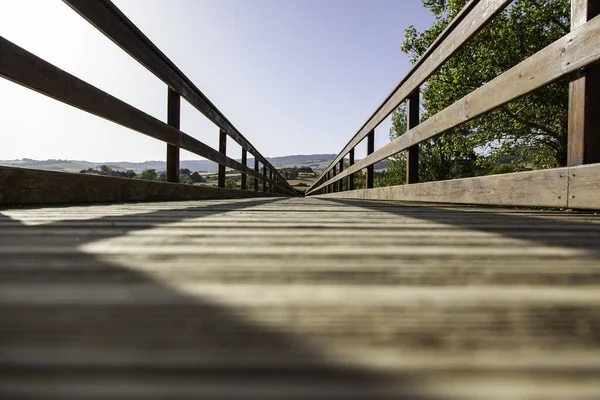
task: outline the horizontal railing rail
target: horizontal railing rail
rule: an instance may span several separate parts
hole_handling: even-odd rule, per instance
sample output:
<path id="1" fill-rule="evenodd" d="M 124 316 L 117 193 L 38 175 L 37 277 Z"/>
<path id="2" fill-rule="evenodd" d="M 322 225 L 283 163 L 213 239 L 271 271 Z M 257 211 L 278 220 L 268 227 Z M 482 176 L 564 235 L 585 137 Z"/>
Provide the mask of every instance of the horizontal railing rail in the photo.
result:
<path id="1" fill-rule="evenodd" d="M 0 36 L 0 76 L 45 95 L 148 136 L 167 143 L 167 182 L 179 182 L 179 150 L 183 149 L 215 162 L 219 165 L 218 187 L 225 187 L 226 167 L 242 173 L 241 188 L 247 189 L 247 175 L 254 178 L 254 191 L 259 189 L 258 181 L 263 181 L 262 190 L 282 194 L 295 195 L 295 191 L 282 176 L 231 123 L 203 93 L 109 0 L 89 1 L 75 1 L 64 1 L 167 85 L 167 123 L 157 119 L 30 53 Z M 180 96 L 185 99 L 220 129 L 220 143 L 219 150 L 214 149 L 180 130 Z M 242 146 L 241 162 L 227 156 L 226 151 L 227 135 Z M 246 166 L 248 153 L 252 154 L 255 160 L 253 168 Z"/>
<path id="2" fill-rule="evenodd" d="M 593 82 L 595 90 L 584 86 L 575 93 L 573 86 L 582 79 L 582 71 L 587 70 L 587 74 L 599 69 L 592 64 L 600 62 L 600 6 L 592 0 L 573 0 L 572 31 L 543 49 L 423 122 L 419 123 L 419 87 L 471 38 L 512 2 L 512 0 L 471 0 L 412 68 L 407 75 L 378 108 L 333 160 L 309 189 L 307 195 L 337 194 L 343 189 L 342 179 L 348 178 L 347 190 L 355 192 L 342 197 L 367 198 L 354 189 L 354 173 L 366 169 L 366 190 L 373 189 L 373 164 L 403 151 L 407 151 L 407 185 L 418 183 L 418 145 L 423 142 L 554 82 L 566 78 L 571 78 L 569 149 L 569 167 L 600 162 L 600 142 L 597 123 L 591 121 L 591 113 L 585 111 L 590 104 L 598 104 L 597 80 L 587 82 L 588 86 Z M 407 132 L 376 150 L 373 145 L 375 128 L 407 99 Z M 366 136 L 368 140 L 366 157 L 355 163 L 353 150 Z M 396 199 L 406 198 L 409 188 L 395 189 Z M 343 170 L 345 157 L 349 155 L 349 167 Z M 423 196 L 419 196 L 420 201 L 426 201 Z M 444 201 L 448 203 L 448 196 L 444 196 Z M 388 189 L 386 198 L 391 199 Z M 580 131 L 573 132 L 576 126 Z"/>

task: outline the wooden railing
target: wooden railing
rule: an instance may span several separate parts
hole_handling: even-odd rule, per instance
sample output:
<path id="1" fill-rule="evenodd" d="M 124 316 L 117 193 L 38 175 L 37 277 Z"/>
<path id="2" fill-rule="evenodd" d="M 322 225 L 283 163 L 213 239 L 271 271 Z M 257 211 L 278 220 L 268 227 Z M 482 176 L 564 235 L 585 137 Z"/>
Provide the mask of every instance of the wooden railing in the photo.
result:
<path id="1" fill-rule="evenodd" d="M 513 0 L 471 0 L 436 40 L 402 80 L 323 172 L 319 179 L 309 188 L 306 195 L 321 195 L 331 197 L 459 203 L 563 207 L 600 209 L 600 123 L 594 113 L 600 111 L 600 67 L 594 65 L 600 58 L 600 0 L 572 0 L 572 31 L 566 35 L 425 121 L 419 122 L 419 87 L 476 34 L 510 4 Z M 540 88 L 565 78 L 570 79 L 568 166 L 563 168 L 424 183 L 418 183 L 418 170 L 419 144 L 506 104 Z M 403 151 L 407 154 L 407 184 L 373 189 L 373 164 Z M 379 149 L 374 149 L 375 128 L 407 99 L 407 132 Z M 354 190 L 354 174 L 366 168 L 366 189 Z M 355 163 L 355 147 L 367 137 L 367 156 Z M 343 170 L 345 157 L 348 157 L 348 168 Z M 341 185 L 343 179 L 347 179 L 347 185 Z"/>
<path id="2" fill-rule="evenodd" d="M 170 59 L 161 51 L 109 0 L 64 0 L 68 5 L 167 85 L 167 122 L 161 121 L 60 69 L 0 36 L 0 76 L 45 95 L 148 136 L 167 143 L 166 173 L 168 182 L 179 183 L 179 153 L 182 148 L 219 164 L 218 186 L 224 189 L 226 167 L 241 172 L 241 190 L 247 189 L 248 175 L 254 178 L 253 190 L 289 195 L 296 195 L 295 191 L 279 173 L 210 101 Z M 220 129 L 219 150 L 214 149 L 180 130 L 180 102 L 181 96 Z M 228 156 L 226 151 L 227 135 L 242 147 L 241 163 Z M 247 167 L 248 152 L 254 156 L 254 168 Z"/>

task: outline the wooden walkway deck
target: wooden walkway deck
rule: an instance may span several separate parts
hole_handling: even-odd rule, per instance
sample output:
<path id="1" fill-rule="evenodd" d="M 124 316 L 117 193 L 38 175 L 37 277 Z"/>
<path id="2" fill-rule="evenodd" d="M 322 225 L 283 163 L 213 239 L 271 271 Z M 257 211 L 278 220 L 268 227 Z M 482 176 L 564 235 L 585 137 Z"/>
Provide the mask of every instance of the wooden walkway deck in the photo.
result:
<path id="1" fill-rule="evenodd" d="M 461 399 L 600 399 L 600 215 L 466 207 L 413 205 L 304 198 L 272 198 L 189 202 L 9 209 L 0 212 L 0 399 L 112 399 L 244 398 L 268 399 L 391 398 L 438 400 Z"/>

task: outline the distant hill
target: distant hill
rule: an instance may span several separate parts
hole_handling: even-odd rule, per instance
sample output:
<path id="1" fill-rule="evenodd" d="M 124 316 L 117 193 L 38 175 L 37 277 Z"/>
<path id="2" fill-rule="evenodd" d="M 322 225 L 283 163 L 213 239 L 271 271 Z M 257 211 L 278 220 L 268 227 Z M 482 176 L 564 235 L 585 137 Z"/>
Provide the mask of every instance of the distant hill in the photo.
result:
<path id="1" fill-rule="evenodd" d="M 55 159 L 43 160 L 23 159 L 21 160 L 0 160 L 0 166 L 8 166 L 25 168 L 67 172 L 78 172 L 84 169 L 92 168 L 96 168 L 101 165 L 107 165 L 116 170 L 132 170 L 138 173 L 146 169 L 152 168 L 163 172 L 166 168 L 166 163 L 162 161 L 128 162 L 93 162 L 81 160 L 67 160 Z M 335 158 L 336 154 L 314 154 L 310 155 L 295 155 L 267 158 L 268 161 L 277 168 L 309 166 L 314 169 L 323 169 Z M 192 171 L 204 171 L 208 172 L 217 171 L 217 164 L 208 160 L 183 160 L 180 162 L 181 168 L 186 168 Z M 385 168 L 385 161 L 375 164 L 376 170 Z M 254 160 L 249 158 L 248 165 L 254 166 Z"/>

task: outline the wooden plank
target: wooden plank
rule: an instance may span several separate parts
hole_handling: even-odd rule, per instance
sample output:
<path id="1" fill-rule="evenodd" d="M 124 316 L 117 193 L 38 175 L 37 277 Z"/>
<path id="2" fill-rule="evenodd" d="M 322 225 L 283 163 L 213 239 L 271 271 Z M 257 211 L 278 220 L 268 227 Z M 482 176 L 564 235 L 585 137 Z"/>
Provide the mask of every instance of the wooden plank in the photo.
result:
<path id="1" fill-rule="evenodd" d="M 256 174 L 256 175 L 260 175 L 259 170 L 259 162 L 258 158 L 255 157 L 254 160 L 254 170 Z M 254 191 L 258 191 L 259 189 L 259 179 L 255 177 L 254 180 Z"/>
<path id="2" fill-rule="evenodd" d="M 350 168 L 353 164 L 354 166 L 355 158 L 355 148 L 352 148 L 349 153 L 349 166 Z M 354 190 L 354 174 L 350 174 L 348 178 L 348 190 Z"/>
<path id="3" fill-rule="evenodd" d="M 247 188 L 247 174 L 243 173 L 241 175 L 241 188 L 242 190 L 246 190 Z M 243 148 L 242 149 L 242 153 L 241 162 L 243 165 L 247 165 L 247 150 Z"/>
<path id="4" fill-rule="evenodd" d="M 373 188 L 374 184 L 374 165 L 372 164 L 366 167 L 366 188 L 368 189 Z M 374 136 L 375 132 L 374 129 L 367 135 L 367 157 L 374 152 Z"/>
<path id="5" fill-rule="evenodd" d="M 600 394 L 598 332 L 600 309 L 600 216 L 588 213 L 410 204 L 310 198 L 230 200 L 2 209 L 0 220 L 0 398 L 85 399 L 245 399 L 490 399 L 591 400 Z"/>
<path id="6" fill-rule="evenodd" d="M 423 122 L 416 127 L 357 162 L 353 167 L 346 170 L 335 179 L 339 179 L 429 139 L 460 125 L 544 86 L 578 71 L 600 60 L 600 16 L 597 16 L 576 30 L 566 35 L 504 73 Z M 333 183 L 333 179 L 321 185 Z"/>
<path id="7" fill-rule="evenodd" d="M 263 163 L 271 167 L 269 163 L 247 139 L 242 135 L 224 115 L 192 82 L 153 42 L 146 36 L 109 0 L 103 0 L 90 2 L 86 0 L 62 0 L 81 16 L 89 22 L 133 58 L 180 95 L 234 140 L 253 154 Z"/>
<path id="8" fill-rule="evenodd" d="M 226 131 L 220 130 L 219 137 L 219 151 L 224 157 L 226 154 L 227 136 Z M 218 169 L 218 187 L 223 188 L 225 187 L 225 179 L 226 169 L 225 165 L 219 164 Z"/>
<path id="9" fill-rule="evenodd" d="M 166 172 L 167 180 L 168 182 L 179 183 L 180 155 L 179 148 L 170 144 L 167 144 L 167 151 Z M 168 92 L 167 101 L 167 123 L 171 126 L 180 131 L 180 96 L 170 88 L 167 88 Z"/>
<path id="10" fill-rule="evenodd" d="M 464 8 L 455 18 L 411 69 L 377 109 L 324 171 L 330 169 L 332 165 L 336 163 L 347 154 L 350 149 L 355 147 L 390 114 L 407 97 L 427 80 L 429 76 L 442 65 L 472 37 L 487 25 L 487 23 L 513 1 L 511 0 L 483 0 L 467 2 Z"/>
<path id="11" fill-rule="evenodd" d="M 202 186 L 190 185 L 101 176 L 26 169 L 7 167 L 0 167 L 0 205 L 4 206 L 11 205 L 45 204 L 124 202 L 161 201 L 174 201 L 204 199 L 224 199 L 233 198 L 264 197 L 261 193 L 248 191 L 214 188 Z"/>
<path id="12" fill-rule="evenodd" d="M 406 184 L 419 183 L 419 145 L 417 144 L 407 149 L 406 154 Z M 407 115 L 407 130 L 409 131 L 417 126 L 420 122 L 420 93 L 418 89 L 410 95 L 407 102 L 408 102 L 406 111 Z"/>
<path id="13" fill-rule="evenodd" d="M 184 149 L 218 163 L 239 171 L 244 171 L 250 175 L 254 175 L 254 171 L 235 160 L 228 158 L 209 146 L 163 122 L 58 68 L 8 41 L 0 36 L 0 76 L 52 98 L 151 137 Z"/>
<path id="14" fill-rule="evenodd" d="M 567 207 L 567 168 L 555 169 L 486 176 L 480 177 L 406 185 L 393 186 L 366 190 L 358 190 L 327 195 L 323 197 L 370 200 L 392 200 L 418 202 L 469 204 L 504 205 L 521 206 Z"/>
<path id="15" fill-rule="evenodd" d="M 568 172 L 569 182 L 568 207 L 576 209 L 589 209 L 600 210 L 600 163 L 571 167 Z"/>
<path id="16" fill-rule="evenodd" d="M 569 121 L 568 144 L 568 166 L 574 166 L 600 162 L 600 126 L 598 122 L 596 113 L 600 106 L 600 66 L 591 66 L 580 72 L 580 76 L 571 82 L 569 88 Z M 574 30 L 584 25 L 587 21 L 600 14 L 600 2 L 591 0 L 572 0 L 571 21 L 571 29 Z"/>

